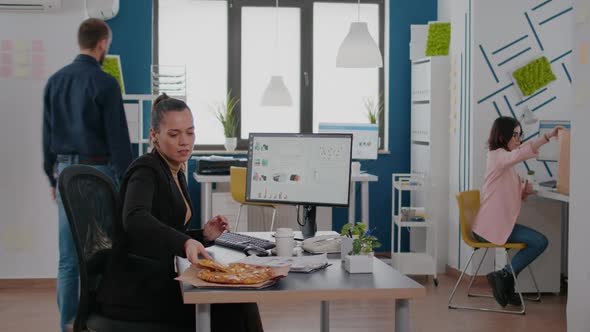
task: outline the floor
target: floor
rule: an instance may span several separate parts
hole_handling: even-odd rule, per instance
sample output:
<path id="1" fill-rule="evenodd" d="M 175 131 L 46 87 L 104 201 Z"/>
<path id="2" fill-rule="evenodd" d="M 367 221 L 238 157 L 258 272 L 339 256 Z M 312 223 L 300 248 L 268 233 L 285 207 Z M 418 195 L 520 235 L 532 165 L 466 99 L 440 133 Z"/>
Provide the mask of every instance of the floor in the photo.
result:
<path id="1" fill-rule="evenodd" d="M 412 332 L 433 331 L 451 331 L 455 332 L 472 331 L 482 332 L 513 331 L 557 332 L 566 331 L 566 297 L 552 294 L 544 294 L 541 303 L 527 303 L 527 314 L 523 316 L 447 309 L 447 303 L 450 290 L 456 278 L 440 275 L 438 288 L 434 287 L 432 280 L 421 277 L 414 278 L 427 288 L 427 297 L 410 302 L 411 328 Z M 58 331 L 58 321 L 54 289 L 8 290 L 0 290 L 0 331 Z M 393 301 L 347 302 L 331 303 L 330 331 L 393 331 L 394 308 Z M 266 332 L 319 331 L 320 321 L 320 304 L 315 302 L 289 304 L 259 304 Z M 488 299 L 472 299 L 468 300 L 494 304 Z M 477 288 L 485 289 L 485 285 Z"/>

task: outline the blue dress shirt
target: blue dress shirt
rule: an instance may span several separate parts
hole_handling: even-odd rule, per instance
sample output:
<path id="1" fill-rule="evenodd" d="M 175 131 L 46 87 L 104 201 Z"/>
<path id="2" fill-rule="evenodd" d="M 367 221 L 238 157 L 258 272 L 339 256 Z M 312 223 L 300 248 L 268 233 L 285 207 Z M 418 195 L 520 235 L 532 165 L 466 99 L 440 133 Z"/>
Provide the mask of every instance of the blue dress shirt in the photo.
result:
<path id="1" fill-rule="evenodd" d="M 81 54 L 76 57 L 74 61 L 57 72 L 49 78 L 44 93 L 43 138 L 44 169 L 49 179 L 51 186 L 55 187 L 56 183 L 54 171 L 58 154 L 85 156 L 91 158 L 103 158 L 112 165 L 119 179 L 131 162 L 132 158 L 130 139 L 119 85 L 115 78 L 103 71 L 96 59 L 87 55 Z"/>

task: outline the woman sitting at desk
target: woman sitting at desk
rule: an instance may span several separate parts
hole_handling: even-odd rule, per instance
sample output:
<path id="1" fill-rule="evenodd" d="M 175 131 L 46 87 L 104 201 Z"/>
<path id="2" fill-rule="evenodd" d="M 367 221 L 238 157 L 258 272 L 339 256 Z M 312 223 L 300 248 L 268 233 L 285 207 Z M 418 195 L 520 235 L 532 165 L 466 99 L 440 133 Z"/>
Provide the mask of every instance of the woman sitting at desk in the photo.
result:
<path id="1" fill-rule="evenodd" d="M 502 245 L 508 242 L 515 242 L 526 243 L 527 247 L 519 251 L 512 259 L 513 272 L 517 276 L 521 271 L 535 260 L 547 247 L 548 241 L 544 235 L 528 227 L 516 223 L 521 207 L 521 201 L 526 201 L 527 197 L 533 193 L 532 184 L 527 181 L 524 188 L 514 166 L 519 163 L 537 156 L 539 148 L 550 141 L 551 137 L 556 137 L 561 127 L 557 127 L 552 131 L 537 138 L 528 143 L 521 145 L 521 141 L 523 133 L 520 123 L 511 117 L 499 117 L 494 121 L 488 141 L 488 153 L 485 180 L 482 190 L 481 204 L 472 228 L 475 237 L 480 241 Z M 514 292 L 514 281 L 508 263 L 502 270 L 496 271 L 487 275 L 488 282 L 493 291 L 494 297 L 501 306 L 509 304 L 520 305 L 520 299 Z"/>
<path id="2" fill-rule="evenodd" d="M 121 183 L 122 211 L 122 224 L 114 224 L 114 235 L 113 254 L 98 296 L 102 315 L 119 320 L 152 322 L 180 330 L 195 331 L 195 305 L 184 305 L 179 282 L 175 280 L 174 256 L 185 256 L 192 263 L 196 263 L 199 255 L 210 258 L 202 243 L 209 244 L 228 228 L 227 220 L 220 215 L 209 220 L 202 230 L 187 231 L 187 224 L 193 214 L 184 171 L 185 164 L 191 156 L 195 138 L 192 113 L 184 102 L 164 95 L 155 100 L 152 111 L 150 137 L 154 150 L 134 161 L 127 171 Z M 243 304 L 219 304 L 211 306 L 212 331 L 263 331 L 257 305 L 253 303 Z"/>

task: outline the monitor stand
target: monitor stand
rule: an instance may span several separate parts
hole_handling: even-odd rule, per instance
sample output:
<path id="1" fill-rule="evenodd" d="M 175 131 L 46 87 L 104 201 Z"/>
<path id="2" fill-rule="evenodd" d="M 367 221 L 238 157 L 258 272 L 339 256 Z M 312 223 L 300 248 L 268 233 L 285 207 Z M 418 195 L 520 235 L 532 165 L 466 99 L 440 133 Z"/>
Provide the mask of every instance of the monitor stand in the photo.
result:
<path id="1" fill-rule="evenodd" d="M 302 233 L 304 239 L 314 237 L 317 231 L 316 216 L 316 206 L 310 205 L 303 205 L 303 224 L 301 225 Z"/>

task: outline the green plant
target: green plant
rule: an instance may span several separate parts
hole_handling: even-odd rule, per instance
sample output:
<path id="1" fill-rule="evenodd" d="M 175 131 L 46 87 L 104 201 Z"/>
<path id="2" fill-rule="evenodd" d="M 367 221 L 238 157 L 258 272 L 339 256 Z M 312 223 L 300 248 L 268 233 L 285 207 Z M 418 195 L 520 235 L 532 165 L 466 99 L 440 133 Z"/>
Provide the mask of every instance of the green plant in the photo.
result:
<path id="1" fill-rule="evenodd" d="M 107 55 L 104 60 L 102 66 L 103 71 L 109 74 L 115 78 L 120 86 L 121 92 L 123 94 L 125 93 L 124 88 L 123 79 L 121 69 L 120 59 L 119 56 L 113 55 Z"/>
<path id="2" fill-rule="evenodd" d="M 227 93 L 225 101 L 216 103 L 213 105 L 211 107 L 216 117 L 221 124 L 223 128 L 225 137 L 236 137 L 239 120 L 235 112 L 235 108 L 240 100 L 237 96 L 232 96 L 231 90 Z"/>
<path id="3" fill-rule="evenodd" d="M 522 67 L 516 70 L 513 75 L 524 97 L 531 95 L 536 91 L 544 87 L 551 82 L 556 80 L 556 77 L 552 70 L 551 65 L 547 58 L 543 56 L 530 62 Z"/>
<path id="4" fill-rule="evenodd" d="M 366 97 L 364 100 L 364 105 L 368 119 L 371 124 L 375 124 L 378 122 L 379 118 L 383 112 L 384 108 L 384 101 L 383 92 L 381 92 L 378 97 L 377 101 L 372 97 Z"/>
<path id="5" fill-rule="evenodd" d="M 444 56 L 448 55 L 451 37 L 451 23 L 430 23 L 429 25 L 427 41 L 427 47 L 425 53 L 426 56 Z"/>
<path id="6" fill-rule="evenodd" d="M 341 235 L 348 236 L 358 237 L 353 240 L 353 248 L 351 254 L 354 255 L 367 255 L 373 252 L 375 248 L 380 248 L 381 244 L 375 236 L 371 235 L 371 231 L 366 231 L 367 225 L 361 223 L 357 223 L 354 225 L 348 223 L 343 226 L 341 231 Z"/>

